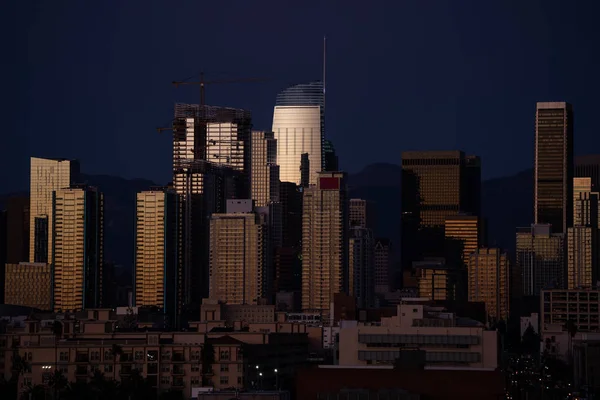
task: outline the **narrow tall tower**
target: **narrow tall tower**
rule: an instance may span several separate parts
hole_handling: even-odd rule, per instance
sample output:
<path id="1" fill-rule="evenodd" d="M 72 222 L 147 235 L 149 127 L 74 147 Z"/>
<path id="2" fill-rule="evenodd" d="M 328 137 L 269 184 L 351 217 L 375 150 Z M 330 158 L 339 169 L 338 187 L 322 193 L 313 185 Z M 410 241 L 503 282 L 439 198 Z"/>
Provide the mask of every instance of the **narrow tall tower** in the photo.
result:
<path id="1" fill-rule="evenodd" d="M 563 102 L 538 102 L 536 114 L 535 151 L 534 191 L 534 208 L 535 224 L 551 224 L 553 233 L 566 233 L 568 227 L 572 225 L 573 217 L 573 112 L 571 104 Z"/>
<path id="2" fill-rule="evenodd" d="M 73 160 L 61 159 L 52 159 L 32 157 L 30 168 L 30 217 L 29 262 L 37 262 L 50 263 L 53 257 L 53 244 L 54 240 L 53 227 L 53 191 L 69 188 L 79 176 L 79 163 Z"/>

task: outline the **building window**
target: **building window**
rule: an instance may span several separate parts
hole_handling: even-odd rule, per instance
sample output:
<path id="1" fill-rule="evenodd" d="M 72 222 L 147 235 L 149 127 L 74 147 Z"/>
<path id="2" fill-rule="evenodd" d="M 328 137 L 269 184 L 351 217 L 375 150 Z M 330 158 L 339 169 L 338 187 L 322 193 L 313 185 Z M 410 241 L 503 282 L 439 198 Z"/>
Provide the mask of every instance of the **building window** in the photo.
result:
<path id="1" fill-rule="evenodd" d="M 221 376 L 220 379 L 220 384 L 223 385 L 227 384 L 229 383 L 228 376 Z"/>
<path id="2" fill-rule="evenodd" d="M 92 351 L 90 357 L 91 361 L 99 361 L 100 359 L 100 353 L 97 351 Z"/>
<path id="3" fill-rule="evenodd" d="M 113 355 L 111 351 L 105 351 L 104 354 L 104 359 L 105 361 L 109 361 L 113 360 Z"/>
<path id="4" fill-rule="evenodd" d="M 104 365 L 104 372 L 107 373 L 112 373 L 113 371 L 113 366 L 111 365 Z"/>
<path id="5" fill-rule="evenodd" d="M 59 359 L 61 361 L 69 361 L 69 353 L 67 352 L 60 352 Z"/>
<path id="6" fill-rule="evenodd" d="M 144 356 L 143 351 L 135 351 L 135 359 L 136 361 L 143 360 L 144 358 Z"/>
<path id="7" fill-rule="evenodd" d="M 229 371 L 228 364 L 221 364 L 220 367 L 220 371 L 223 372 L 227 372 Z"/>
<path id="8" fill-rule="evenodd" d="M 191 366 L 191 370 L 192 372 L 196 372 L 200 370 L 200 365 L 198 364 L 192 364 Z"/>
<path id="9" fill-rule="evenodd" d="M 220 351 L 220 359 L 223 360 L 229 360 L 229 351 L 225 350 L 224 351 Z"/>
<path id="10" fill-rule="evenodd" d="M 238 375 L 237 380 L 238 385 L 242 385 L 243 381 L 243 379 L 240 375 L 239 377 Z"/>
<path id="11" fill-rule="evenodd" d="M 161 376 L 160 381 L 161 384 L 164 385 L 170 385 L 171 381 L 170 377 L 168 376 Z"/>
<path id="12" fill-rule="evenodd" d="M 198 377 L 191 377 L 191 384 L 194 385 L 199 385 L 200 383 L 200 378 Z"/>
<path id="13" fill-rule="evenodd" d="M 200 352 L 198 351 L 192 351 L 190 356 L 192 361 L 195 361 L 200 360 Z"/>
<path id="14" fill-rule="evenodd" d="M 243 364 L 237 364 L 237 371 L 238 373 L 242 373 L 243 371 Z"/>
<path id="15" fill-rule="evenodd" d="M 152 350 L 147 352 L 147 361 L 157 361 L 158 359 L 158 351 L 154 350 Z"/>

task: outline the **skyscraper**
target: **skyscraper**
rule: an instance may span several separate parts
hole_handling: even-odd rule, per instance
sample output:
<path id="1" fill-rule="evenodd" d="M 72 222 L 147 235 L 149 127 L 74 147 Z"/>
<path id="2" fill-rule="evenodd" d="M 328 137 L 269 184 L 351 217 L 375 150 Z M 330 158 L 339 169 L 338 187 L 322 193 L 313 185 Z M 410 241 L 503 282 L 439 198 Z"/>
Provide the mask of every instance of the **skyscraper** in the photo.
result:
<path id="1" fill-rule="evenodd" d="M 212 212 L 224 212 L 225 198 L 248 198 L 250 194 L 249 180 L 251 168 L 251 112 L 238 109 L 177 103 L 175 107 L 175 118 L 173 124 L 173 182 L 175 190 L 183 199 L 182 225 L 183 229 L 183 271 L 182 275 L 183 295 L 183 304 L 192 313 L 195 306 L 198 310 L 202 298 L 207 297 L 209 293 L 209 270 L 208 249 L 209 219 Z"/>
<path id="2" fill-rule="evenodd" d="M 346 174 L 341 172 L 334 173 L 326 172 L 320 172 L 318 177 L 316 185 L 305 189 L 303 198 L 302 231 L 302 310 L 317 310 L 328 316 L 330 305 L 336 293 L 348 293 L 348 206 Z"/>
<path id="3" fill-rule="evenodd" d="M 378 238 L 375 240 L 374 253 L 374 274 L 375 294 L 385 294 L 391 291 L 391 282 L 393 278 L 391 268 L 391 255 L 392 247 L 389 239 L 383 238 Z"/>
<path id="4" fill-rule="evenodd" d="M 469 294 L 468 298 L 470 302 L 484 302 L 486 307 L 486 311 L 489 317 L 496 321 L 501 320 L 507 321 L 509 313 L 509 300 L 510 296 L 509 285 L 509 263 L 507 254 L 499 249 L 495 248 L 480 248 L 470 254 L 467 261 L 468 265 L 469 282 L 468 286 Z"/>
<path id="5" fill-rule="evenodd" d="M 30 201 L 28 196 L 10 197 L 7 201 L 7 229 L 10 234 L 7 238 L 7 263 L 17 264 L 29 259 L 29 247 Z"/>
<path id="6" fill-rule="evenodd" d="M 62 159 L 49 159 L 32 157 L 30 172 L 30 217 L 29 262 L 50 262 L 53 258 L 53 202 L 53 191 L 68 188 L 78 179 L 79 171 L 79 165 L 77 161 Z"/>
<path id="7" fill-rule="evenodd" d="M 324 167 L 324 171 L 331 172 L 335 172 L 339 170 L 339 160 L 336 154 L 335 149 L 333 143 L 329 140 L 324 140 L 323 152 L 324 156 L 324 161 L 325 165 Z"/>
<path id="8" fill-rule="evenodd" d="M 424 152 L 403 152 L 402 157 L 402 265 L 403 269 L 412 269 L 412 263 L 425 257 L 444 257 L 444 226 L 447 217 L 461 213 L 469 213 L 475 216 L 480 216 L 481 163 L 478 156 L 466 156 L 462 151 L 428 151 Z"/>
<path id="9" fill-rule="evenodd" d="M 550 224 L 535 224 L 530 227 L 517 229 L 516 240 L 516 271 L 521 274 L 522 296 L 539 296 L 542 289 L 551 288 L 565 288 L 565 265 L 564 261 L 565 251 L 564 235 L 560 233 L 556 234 L 552 233 Z"/>
<path id="10" fill-rule="evenodd" d="M 275 202 L 279 201 L 279 167 L 277 164 L 277 143 L 272 132 L 258 131 L 252 131 L 252 141 L 251 145 L 252 149 L 251 182 L 251 196 L 255 203 L 256 208 L 265 206 L 270 202 Z"/>
<path id="11" fill-rule="evenodd" d="M 176 317 L 181 313 L 182 291 L 180 280 L 182 271 L 181 236 L 180 214 L 181 208 L 179 196 L 173 191 L 167 188 L 154 188 L 137 194 L 136 219 L 135 265 L 134 269 L 135 283 L 134 301 L 136 306 L 158 307 L 169 317 L 170 324 L 177 324 Z"/>
<path id="12" fill-rule="evenodd" d="M 349 283 L 349 294 L 355 297 L 357 306 L 361 308 L 369 308 L 374 306 L 375 279 L 374 254 L 374 243 L 373 232 L 367 228 L 357 226 L 350 228 L 349 251 L 349 271 L 348 275 Z"/>
<path id="13" fill-rule="evenodd" d="M 446 216 L 445 225 L 445 237 L 457 245 L 453 249 L 450 243 L 447 242 L 447 257 L 460 256 L 463 266 L 467 266 L 469 260 L 469 256 L 477 250 L 481 244 L 481 230 L 480 217 L 466 214 Z M 448 252 L 458 251 L 459 254 L 448 253 Z"/>
<path id="14" fill-rule="evenodd" d="M 349 221 L 351 227 L 357 227 L 373 229 L 374 227 L 374 209 L 373 204 L 363 199 L 349 199 Z"/>
<path id="15" fill-rule="evenodd" d="M 272 129 L 277 140 L 277 160 L 280 167 L 280 181 L 301 184 L 301 160 L 302 154 L 307 153 L 309 157 L 310 167 L 310 184 L 315 184 L 318 172 L 325 170 L 325 161 L 323 152 L 324 130 L 324 87 L 323 82 L 314 82 L 306 84 L 300 84 L 286 89 L 278 94 L 274 111 Z"/>
<path id="16" fill-rule="evenodd" d="M 253 212 L 252 200 L 228 201 L 227 214 L 213 214 L 210 223 L 210 298 L 232 304 L 258 304 L 259 299 L 268 297 L 268 272 L 266 268 L 266 257 L 265 246 L 266 226 L 261 215 Z"/>
<path id="17" fill-rule="evenodd" d="M 534 188 L 534 215 L 536 224 L 551 224 L 553 233 L 566 233 L 568 227 L 572 225 L 573 211 L 573 113 L 571 104 L 563 102 L 538 102 L 536 113 Z"/>
<path id="18" fill-rule="evenodd" d="M 82 185 L 55 191 L 53 197 L 53 213 L 54 249 L 52 262 L 54 270 L 54 283 L 53 287 L 54 303 L 54 310 L 58 312 L 81 310 L 87 308 L 96 308 L 101 306 L 102 300 L 103 234 L 103 213 L 104 209 L 103 195 L 95 188 Z"/>

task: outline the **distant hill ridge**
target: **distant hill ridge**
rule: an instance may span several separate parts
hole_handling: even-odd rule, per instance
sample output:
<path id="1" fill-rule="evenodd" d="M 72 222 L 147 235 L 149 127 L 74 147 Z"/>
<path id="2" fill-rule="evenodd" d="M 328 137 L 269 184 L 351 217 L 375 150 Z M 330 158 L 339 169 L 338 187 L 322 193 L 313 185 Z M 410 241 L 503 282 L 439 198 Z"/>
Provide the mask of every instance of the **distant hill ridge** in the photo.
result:
<path id="1" fill-rule="evenodd" d="M 529 169 L 510 176 L 485 180 L 482 184 L 482 212 L 488 223 L 488 237 L 491 244 L 514 252 L 515 240 L 515 228 L 530 225 L 533 220 L 533 169 Z M 82 182 L 99 188 L 105 195 L 105 260 L 132 267 L 134 258 L 134 229 L 136 198 L 136 193 L 158 185 L 154 182 L 146 179 L 127 179 L 115 176 L 82 174 Z M 400 225 L 400 217 L 401 166 L 393 164 L 377 163 L 366 166 L 363 170 L 348 177 L 350 198 L 362 198 L 376 203 L 376 236 L 390 238 L 395 248 L 399 251 Z M 576 164 L 600 164 L 600 155 L 576 157 Z M 24 195 L 28 193 L 14 193 L 0 196 L 0 209 L 4 208 L 7 197 L 14 195 Z"/>

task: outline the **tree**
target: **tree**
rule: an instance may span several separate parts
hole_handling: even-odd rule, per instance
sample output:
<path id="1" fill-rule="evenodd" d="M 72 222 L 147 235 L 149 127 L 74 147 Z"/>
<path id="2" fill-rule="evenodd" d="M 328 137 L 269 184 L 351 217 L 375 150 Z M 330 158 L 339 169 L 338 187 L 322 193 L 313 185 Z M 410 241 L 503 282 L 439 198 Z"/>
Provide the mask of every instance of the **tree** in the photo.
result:
<path id="1" fill-rule="evenodd" d="M 111 353 L 113 358 L 113 380 L 116 380 L 116 364 L 117 356 L 119 356 L 119 358 L 123 355 L 123 351 L 122 347 L 116 344 L 113 344 L 111 349 Z"/>
<path id="2" fill-rule="evenodd" d="M 204 340 L 204 344 L 202 350 L 202 386 L 210 386 L 210 377 L 213 371 L 212 367 L 215 362 L 215 350 L 212 344 L 205 334 Z"/>
<path id="3" fill-rule="evenodd" d="M 61 393 L 67 389 L 69 384 L 67 379 L 61 371 L 55 370 L 49 380 L 48 385 L 52 388 L 54 393 L 55 399 L 58 399 Z"/>
<path id="4" fill-rule="evenodd" d="M 567 332 L 568 332 L 569 338 L 569 359 L 571 363 L 572 361 L 573 351 L 573 344 L 572 342 L 574 337 L 578 331 L 575 321 L 571 320 L 568 320 L 565 325 L 564 327 Z"/>
<path id="5" fill-rule="evenodd" d="M 121 390 L 121 396 L 127 399 L 134 400 L 138 399 L 141 400 L 156 398 L 156 393 L 154 389 L 145 378 L 141 375 L 140 371 L 133 369 L 127 378 L 123 379 L 120 386 Z"/>
<path id="6" fill-rule="evenodd" d="M 23 400 L 46 400 L 46 388 L 42 385 L 37 385 L 33 386 L 29 384 L 26 389 L 22 393 L 20 397 Z"/>
<path id="7" fill-rule="evenodd" d="M 13 354 L 11 358 L 12 365 L 11 378 L 11 383 L 14 389 L 14 393 L 16 393 L 18 398 L 19 388 L 18 390 L 19 385 L 20 375 L 30 366 L 25 358 L 20 356 L 19 352 L 17 347 L 13 347 Z"/>
<path id="8" fill-rule="evenodd" d="M 165 392 L 164 392 L 159 396 L 159 400 L 184 400 L 183 392 L 176 390 L 171 389 Z"/>
<path id="9" fill-rule="evenodd" d="M 533 328 L 531 324 L 529 324 L 522 337 L 521 344 L 523 354 L 534 355 L 539 354 L 540 346 L 540 338 Z"/>

